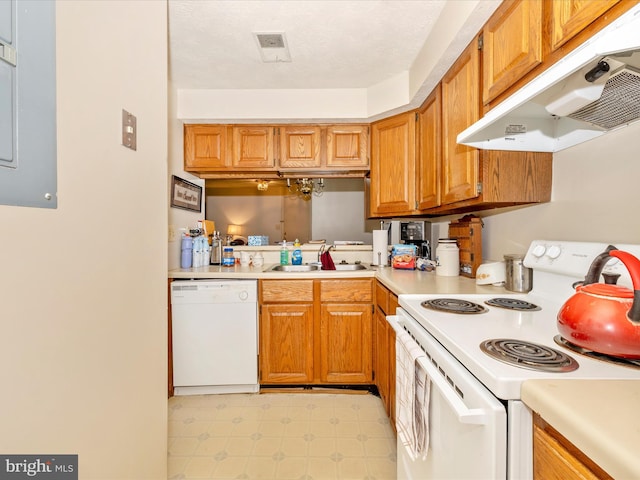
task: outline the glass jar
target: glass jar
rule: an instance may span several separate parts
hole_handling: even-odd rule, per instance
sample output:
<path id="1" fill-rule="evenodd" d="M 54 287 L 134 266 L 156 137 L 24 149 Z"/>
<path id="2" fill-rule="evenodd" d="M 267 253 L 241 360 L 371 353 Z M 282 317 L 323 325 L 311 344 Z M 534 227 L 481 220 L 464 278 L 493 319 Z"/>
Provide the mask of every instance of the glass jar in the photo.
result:
<path id="1" fill-rule="evenodd" d="M 456 239 L 439 239 L 438 246 L 436 249 L 436 275 L 441 276 L 458 276 L 460 267 L 459 260 L 459 250 Z"/>
<path id="2" fill-rule="evenodd" d="M 233 248 L 231 247 L 224 247 L 223 251 L 222 260 L 222 265 L 225 267 L 234 267 L 235 263 L 235 258 L 233 254 Z"/>

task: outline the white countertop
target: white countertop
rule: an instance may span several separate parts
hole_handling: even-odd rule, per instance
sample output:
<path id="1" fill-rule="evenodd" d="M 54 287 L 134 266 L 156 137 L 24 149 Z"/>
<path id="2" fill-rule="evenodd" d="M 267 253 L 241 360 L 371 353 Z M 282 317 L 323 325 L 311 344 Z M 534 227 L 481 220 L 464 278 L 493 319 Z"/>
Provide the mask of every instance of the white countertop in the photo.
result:
<path id="1" fill-rule="evenodd" d="M 522 384 L 521 399 L 534 411 L 609 474 L 619 480 L 640 479 L 640 456 L 638 452 L 640 437 L 640 377 L 636 380 L 527 380 Z"/>
<path id="2" fill-rule="evenodd" d="M 250 266 L 244 267 L 237 265 L 233 267 L 227 267 L 212 265 L 196 268 L 169 270 L 169 278 L 176 279 L 289 279 L 304 278 L 376 278 L 396 294 L 445 293 L 453 294 L 458 293 L 497 294 L 505 292 L 504 287 L 484 286 L 477 286 L 474 279 L 460 276 L 456 277 L 446 277 L 438 276 L 433 272 L 413 270 L 401 270 L 388 267 L 366 266 L 370 269 L 355 271 L 325 271 L 299 272 L 279 272 L 269 271 L 277 264 L 271 263 L 258 267 Z"/>

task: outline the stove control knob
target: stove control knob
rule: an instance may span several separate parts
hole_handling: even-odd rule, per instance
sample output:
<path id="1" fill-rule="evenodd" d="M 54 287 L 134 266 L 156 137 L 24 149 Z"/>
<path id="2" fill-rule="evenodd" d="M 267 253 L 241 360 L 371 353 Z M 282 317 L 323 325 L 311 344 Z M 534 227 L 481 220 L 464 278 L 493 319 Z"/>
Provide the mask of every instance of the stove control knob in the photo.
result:
<path id="1" fill-rule="evenodd" d="M 561 250 L 559 246 L 555 245 L 550 247 L 549 248 L 546 254 L 549 258 L 554 259 L 558 258 L 561 254 Z"/>
<path id="2" fill-rule="evenodd" d="M 546 247 L 543 245 L 537 245 L 533 248 L 532 253 L 532 255 L 538 258 L 542 257 L 546 251 Z"/>

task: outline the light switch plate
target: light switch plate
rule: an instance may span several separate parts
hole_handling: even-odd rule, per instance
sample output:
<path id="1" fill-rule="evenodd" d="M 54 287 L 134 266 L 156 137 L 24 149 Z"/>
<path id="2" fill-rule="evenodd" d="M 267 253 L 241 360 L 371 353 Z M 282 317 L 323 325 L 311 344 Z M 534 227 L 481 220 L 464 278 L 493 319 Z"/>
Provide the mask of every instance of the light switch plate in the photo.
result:
<path id="1" fill-rule="evenodd" d="M 137 150 L 137 120 L 135 116 L 123 109 L 122 112 L 122 145 L 133 150 Z"/>

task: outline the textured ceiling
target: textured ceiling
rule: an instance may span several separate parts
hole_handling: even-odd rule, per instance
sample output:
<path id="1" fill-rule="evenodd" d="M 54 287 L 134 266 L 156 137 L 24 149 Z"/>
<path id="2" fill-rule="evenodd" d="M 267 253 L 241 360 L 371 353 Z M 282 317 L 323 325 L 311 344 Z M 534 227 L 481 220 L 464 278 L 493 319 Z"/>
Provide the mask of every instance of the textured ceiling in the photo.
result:
<path id="1" fill-rule="evenodd" d="M 388 79 L 410 68 L 445 4 L 445 0 L 285 0 L 248 1 L 244 0 L 169 0 L 169 54 L 170 79 L 176 89 L 229 89 L 366 88 Z M 292 59 L 290 63 L 263 63 L 253 33 L 285 32 Z"/>

